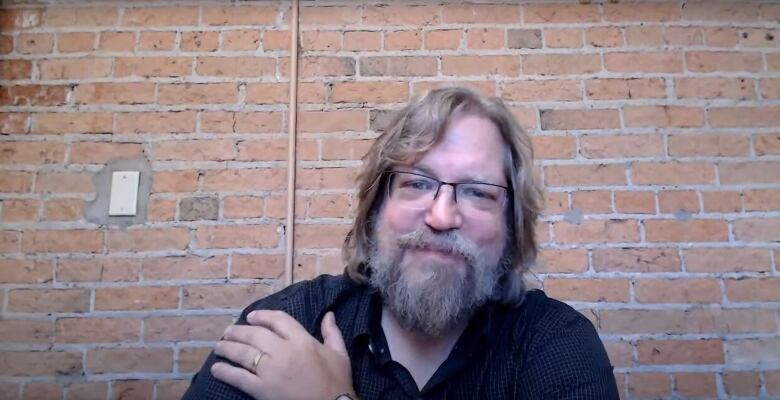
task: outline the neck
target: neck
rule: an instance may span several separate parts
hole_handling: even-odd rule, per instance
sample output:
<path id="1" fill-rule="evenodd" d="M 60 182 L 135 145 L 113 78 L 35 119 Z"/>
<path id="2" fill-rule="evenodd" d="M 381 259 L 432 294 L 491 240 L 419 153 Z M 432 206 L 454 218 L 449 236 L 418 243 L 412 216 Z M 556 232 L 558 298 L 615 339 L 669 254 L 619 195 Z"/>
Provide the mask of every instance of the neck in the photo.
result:
<path id="1" fill-rule="evenodd" d="M 392 359 L 404 366 L 411 374 L 420 389 L 425 385 L 442 363 L 446 360 L 455 344 L 467 325 L 469 321 L 462 321 L 436 338 L 404 327 L 389 308 L 383 306 L 381 324 L 391 353 Z"/>

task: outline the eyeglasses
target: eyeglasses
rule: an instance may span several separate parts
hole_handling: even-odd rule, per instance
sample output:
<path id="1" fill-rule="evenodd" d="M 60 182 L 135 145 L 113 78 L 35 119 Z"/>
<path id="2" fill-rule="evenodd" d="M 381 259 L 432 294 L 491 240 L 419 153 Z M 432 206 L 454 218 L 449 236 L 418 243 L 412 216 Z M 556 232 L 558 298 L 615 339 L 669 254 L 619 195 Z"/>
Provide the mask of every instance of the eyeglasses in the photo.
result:
<path id="1" fill-rule="evenodd" d="M 388 195 L 390 199 L 407 208 L 414 209 L 426 209 L 430 207 L 438 196 L 441 186 L 448 185 L 453 187 L 453 200 L 460 206 L 462 211 L 470 210 L 496 212 L 502 209 L 506 200 L 509 191 L 508 187 L 494 184 L 478 182 L 456 183 L 446 182 L 418 173 L 398 171 L 389 171 L 388 176 Z"/>

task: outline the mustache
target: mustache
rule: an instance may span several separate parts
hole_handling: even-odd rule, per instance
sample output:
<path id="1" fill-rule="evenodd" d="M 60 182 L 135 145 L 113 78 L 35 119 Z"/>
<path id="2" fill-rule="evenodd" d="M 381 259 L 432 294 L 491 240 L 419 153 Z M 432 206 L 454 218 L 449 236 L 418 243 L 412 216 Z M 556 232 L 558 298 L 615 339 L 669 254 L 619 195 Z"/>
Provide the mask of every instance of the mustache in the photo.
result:
<path id="1" fill-rule="evenodd" d="M 478 255 L 479 251 L 477 246 L 458 231 L 453 231 L 436 232 L 425 226 L 418 226 L 415 230 L 401 235 L 397 239 L 398 245 L 403 249 L 426 248 L 432 249 L 457 255 L 463 258 L 470 265 L 474 265 Z"/>

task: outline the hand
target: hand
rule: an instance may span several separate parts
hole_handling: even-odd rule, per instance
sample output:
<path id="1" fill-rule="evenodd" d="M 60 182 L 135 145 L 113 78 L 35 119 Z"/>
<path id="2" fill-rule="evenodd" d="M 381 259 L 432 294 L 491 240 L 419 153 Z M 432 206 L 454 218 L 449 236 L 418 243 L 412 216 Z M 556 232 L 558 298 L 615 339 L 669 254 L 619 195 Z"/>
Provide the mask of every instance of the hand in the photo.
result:
<path id="1" fill-rule="evenodd" d="M 321 329 L 324 344 L 312 337 L 293 317 L 281 311 L 260 310 L 251 312 L 246 318 L 250 326 L 234 325 L 228 327 L 222 339 L 215 345 L 215 354 L 230 360 L 244 368 L 235 367 L 223 362 L 215 363 L 210 370 L 215 378 L 239 389 L 257 399 L 332 399 L 343 393 L 353 393 L 351 365 L 341 332 L 337 326 L 332 312 L 328 312 L 322 320 Z M 252 367 L 258 353 L 262 356 L 257 366 Z"/>

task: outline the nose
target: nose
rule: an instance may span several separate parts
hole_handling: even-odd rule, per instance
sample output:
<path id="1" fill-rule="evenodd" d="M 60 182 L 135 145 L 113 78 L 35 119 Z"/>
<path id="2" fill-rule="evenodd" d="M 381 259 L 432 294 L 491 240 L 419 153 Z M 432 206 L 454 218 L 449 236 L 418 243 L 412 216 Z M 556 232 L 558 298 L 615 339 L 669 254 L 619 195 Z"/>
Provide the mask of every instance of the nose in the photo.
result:
<path id="1" fill-rule="evenodd" d="M 447 185 L 442 185 L 437 196 L 433 201 L 433 203 L 427 211 L 425 215 L 425 223 L 431 228 L 435 230 L 443 231 L 460 228 L 463 222 L 463 217 L 455 200 L 454 187 Z"/>

